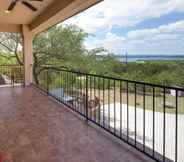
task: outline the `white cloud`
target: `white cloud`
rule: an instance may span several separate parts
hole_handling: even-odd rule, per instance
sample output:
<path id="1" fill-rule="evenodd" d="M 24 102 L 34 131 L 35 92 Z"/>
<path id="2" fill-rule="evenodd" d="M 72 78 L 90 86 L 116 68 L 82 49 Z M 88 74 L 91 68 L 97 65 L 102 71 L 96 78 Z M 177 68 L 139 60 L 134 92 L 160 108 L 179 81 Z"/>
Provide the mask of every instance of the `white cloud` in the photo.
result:
<path id="1" fill-rule="evenodd" d="M 167 39 L 172 39 L 176 37 L 176 35 L 178 36 L 182 36 L 181 33 L 183 33 L 184 35 L 184 21 L 180 21 L 166 25 L 159 26 L 158 28 L 148 29 L 137 30 L 131 31 L 127 34 L 127 39 L 130 40 L 138 40 L 142 39 L 147 40 L 153 39 L 158 40 L 162 37 L 162 38 L 165 37 Z M 159 38 L 158 39 L 154 39 L 157 38 Z M 178 40 L 178 37 L 177 38 Z"/>
<path id="2" fill-rule="evenodd" d="M 130 53 L 151 54 L 151 53 L 156 54 L 162 53 L 161 54 L 167 53 L 180 54 L 184 51 L 184 45 L 182 44 L 184 32 L 184 21 L 179 21 L 174 23 L 168 24 L 163 25 L 156 28 L 148 29 L 136 30 L 128 32 L 124 37 L 111 33 L 111 28 L 115 26 L 122 28 L 127 28 L 133 26 L 137 27 L 135 26 L 139 23 L 152 18 L 158 18 L 174 11 L 177 12 L 184 12 L 184 0 L 113 0 L 104 0 L 103 2 L 72 18 L 64 22 L 66 24 L 73 24 L 77 25 L 89 33 L 95 34 L 96 38 L 91 39 L 85 42 L 86 47 L 91 48 L 102 46 L 110 51 L 115 53 L 120 54 L 127 49 Z M 101 38 L 103 34 L 105 34 L 105 38 Z"/>
<path id="3" fill-rule="evenodd" d="M 107 33 L 105 39 L 104 38 L 102 46 L 104 47 L 104 48 L 109 50 L 110 52 L 115 53 L 119 53 L 123 51 L 123 46 L 125 39 L 124 37 L 120 37 L 112 33 Z"/>
<path id="4" fill-rule="evenodd" d="M 123 27 L 133 26 L 140 22 L 150 18 L 160 17 L 161 16 L 169 13 L 173 11 L 184 11 L 184 0 L 127 0 L 114 0 L 116 1 L 110 0 L 104 0 L 104 1 L 81 14 L 70 19 L 65 22 L 65 23 L 70 24 L 71 23 L 76 24 L 80 27 L 84 29 L 85 31 L 93 33 L 97 30 L 102 29 L 109 30 L 113 25 Z"/>
<path id="5" fill-rule="evenodd" d="M 166 25 L 159 26 L 158 28 L 136 30 L 128 32 L 126 36 L 124 37 L 119 36 L 112 33 L 107 33 L 105 39 L 100 41 L 102 41 L 103 42 L 103 46 L 110 51 L 115 53 L 118 54 L 122 54 L 123 50 L 127 50 L 131 53 L 138 54 L 136 53 L 147 54 L 162 54 L 167 53 L 171 54 L 174 53 L 180 54 L 184 54 L 184 47 L 183 43 L 184 39 L 183 37 L 184 33 L 184 21 L 180 21 Z"/>

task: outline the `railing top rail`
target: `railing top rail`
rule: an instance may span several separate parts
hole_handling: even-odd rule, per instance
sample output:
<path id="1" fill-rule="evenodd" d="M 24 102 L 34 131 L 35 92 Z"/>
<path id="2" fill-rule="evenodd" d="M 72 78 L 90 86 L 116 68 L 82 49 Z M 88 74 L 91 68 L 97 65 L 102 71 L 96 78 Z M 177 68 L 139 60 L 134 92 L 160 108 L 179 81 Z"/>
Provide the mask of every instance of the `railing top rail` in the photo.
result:
<path id="1" fill-rule="evenodd" d="M 106 79 L 119 81 L 122 82 L 127 82 L 137 84 L 139 84 L 152 87 L 159 88 L 174 90 L 179 91 L 183 91 L 184 93 L 184 88 L 177 87 L 171 86 L 161 85 L 153 83 L 149 83 L 141 81 L 138 81 L 126 79 L 113 77 L 101 75 L 96 74 L 92 74 L 81 72 L 76 71 L 72 70 L 70 70 L 66 68 L 53 67 L 49 65 L 45 65 L 47 66 L 43 66 L 47 69 L 51 70 L 62 71 L 74 73 L 76 74 L 89 76 L 102 78 Z"/>
<path id="2" fill-rule="evenodd" d="M 13 64 L 7 65 L 9 64 L 3 64 L 1 65 L 0 66 L 1 67 L 5 66 L 8 67 L 16 67 L 14 66 L 18 67 L 22 67 L 24 65 Z"/>

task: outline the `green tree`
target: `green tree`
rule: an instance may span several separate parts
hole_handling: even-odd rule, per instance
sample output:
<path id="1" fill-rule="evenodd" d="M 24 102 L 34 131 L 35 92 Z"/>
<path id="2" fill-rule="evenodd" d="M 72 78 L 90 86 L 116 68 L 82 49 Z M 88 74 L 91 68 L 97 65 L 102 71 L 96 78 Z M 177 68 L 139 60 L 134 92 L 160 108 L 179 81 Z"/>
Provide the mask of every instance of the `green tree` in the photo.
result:
<path id="1" fill-rule="evenodd" d="M 0 57 L 5 59 L 8 63 L 11 60 L 12 61 L 16 63 L 16 64 L 23 65 L 22 48 L 22 42 L 21 35 L 17 33 L 7 33 L 1 32 L 0 35 L 0 48 L 1 52 L 0 53 Z"/>
<path id="2" fill-rule="evenodd" d="M 35 81 L 38 82 L 38 75 L 46 68 L 42 66 L 45 65 L 53 65 L 56 67 L 64 67 L 71 68 L 75 67 L 76 62 L 80 63 L 79 62 L 78 60 L 82 60 L 84 54 L 86 50 L 85 49 L 83 45 L 84 39 L 85 39 L 87 35 L 84 31 L 79 28 L 75 26 L 64 26 L 64 27 L 60 25 L 61 26 L 55 26 L 51 28 L 47 31 L 40 34 L 35 37 L 34 42 L 34 50 L 33 54 L 34 58 L 34 69 L 33 69 Z"/>

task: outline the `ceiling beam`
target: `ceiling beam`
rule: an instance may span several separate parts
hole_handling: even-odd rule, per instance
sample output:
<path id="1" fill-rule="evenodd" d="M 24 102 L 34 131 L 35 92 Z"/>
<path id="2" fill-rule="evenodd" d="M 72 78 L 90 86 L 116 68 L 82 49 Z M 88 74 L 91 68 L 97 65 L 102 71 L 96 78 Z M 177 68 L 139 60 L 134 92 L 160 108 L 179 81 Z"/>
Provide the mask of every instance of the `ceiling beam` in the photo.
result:
<path id="1" fill-rule="evenodd" d="M 56 0 L 55 2 L 51 4 L 51 6 L 44 11 L 29 24 L 29 27 L 31 31 L 35 34 L 36 34 L 45 30 L 52 26 L 69 18 L 75 15 L 96 4 L 97 3 L 101 2 L 103 0 Z"/>
<path id="2" fill-rule="evenodd" d="M 21 33 L 21 25 L 9 24 L 0 23 L 0 32 L 8 32 Z"/>

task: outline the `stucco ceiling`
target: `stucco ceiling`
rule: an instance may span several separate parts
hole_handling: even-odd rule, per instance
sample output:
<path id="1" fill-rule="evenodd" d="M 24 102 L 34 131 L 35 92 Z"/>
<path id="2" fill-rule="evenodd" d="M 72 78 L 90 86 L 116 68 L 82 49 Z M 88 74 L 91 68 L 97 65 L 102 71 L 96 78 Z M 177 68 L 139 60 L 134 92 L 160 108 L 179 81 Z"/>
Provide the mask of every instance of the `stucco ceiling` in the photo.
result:
<path id="1" fill-rule="evenodd" d="M 17 4 L 13 11 L 9 13 L 5 13 L 5 9 L 6 11 L 8 7 L 12 0 L 0 0 L 0 23 L 17 24 L 28 24 L 32 22 L 35 18 L 43 12 L 47 12 L 44 10 L 55 0 L 43 0 L 43 2 L 37 2 L 25 0 L 25 1 L 29 2 L 39 10 L 35 12 L 29 9 L 20 3 L 21 2 L 17 3 Z"/>
<path id="2" fill-rule="evenodd" d="M 8 7 L 13 0 L 0 0 L 0 32 L 22 32 L 22 25 L 27 25 L 29 29 L 32 33 L 36 34 L 43 31 L 56 24 L 63 21 L 72 16 L 76 15 L 76 14 L 81 12 L 97 3 L 101 2 L 103 0 L 43 0 L 43 2 L 35 2 L 31 0 L 23 0 L 29 2 L 33 5 L 33 6 L 37 8 L 37 11 L 35 12 L 31 10 L 21 3 L 22 0 L 18 0 L 18 2 L 14 9 L 9 13 L 4 12 L 8 9 Z"/>

